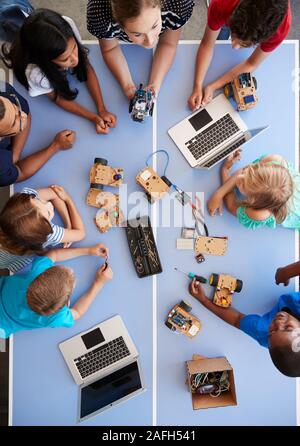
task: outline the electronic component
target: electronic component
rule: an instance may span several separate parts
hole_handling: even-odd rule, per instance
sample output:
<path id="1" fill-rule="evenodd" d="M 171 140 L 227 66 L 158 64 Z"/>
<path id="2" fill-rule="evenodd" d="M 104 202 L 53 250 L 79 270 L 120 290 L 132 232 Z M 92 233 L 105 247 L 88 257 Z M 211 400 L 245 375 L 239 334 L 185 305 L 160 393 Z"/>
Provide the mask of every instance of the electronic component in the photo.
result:
<path id="1" fill-rule="evenodd" d="M 129 112 L 133 121 L 139 122 L 143 122 L 146 117 L 152 116 L 154 107 L 154 93 L 151 89 L 147 89 L 147 90 L 143 88 L 143 84 L 141 83 L 135 93 L 133 98 L 130 100 L 129 107 Z"/>
<path id="2" fill-rule="evenodd" d="M 182 237 L 184 239 L 194 239 L 195 237 L 195 228 L 182 228 L 181 238 Z"/>
<path id="3" fill-rule="evenodd" d="M 180 303 L 175 305 L 171 310 L 168 315 L 165 325 L 172 331 L 180 333 L 185 335 L 190 338 L 195 337 L 200 331 L 202 327 L 201 322 L 194 316 L 190 313 L 192 309 L 189 303 L 185 301 L 181 301 Z"/>
<path id="4" fill-rule="evenodd" d="M 189 239 L 181 238 L 176 240 L 176 248 L 180 250 L 193 250 L 194 248 L 194 239 Z"/>
<path id="5" fill-rule="evenodd" d="M 191 387 L 192 393 L 196 393 L 200 395 L 209 395 L 212 397 L 218 397 L 224 392 L 229 391 L 230 387 L 229 376 L 227 371 L 223 371 L 221 372 L 217 372 L 199 373 L 191 376 Z"/>
<path id="6" fill-rule="evenodd" d="M 199 263 L 203 263 L 205 261 L 205 257 L 200 253 L 196 255 L 195 258 L 198 264 Z"/>
<path id="7" fill-rule="evenodd" d="M 145 277 L 160 273 L 162 272 L 162 268 L 153 234 L 150 220 L 148 216 L 145 216 L 127 221 L 126 232 L 128 244 L 136 272 L 139 278 Z"/>
<path id="8" fill-rule="evenodd" d="M 208 237 L 200 236 L 196 238 L 195 245 L 195 250 L 196 254 L 202 254 L 202 253 L 221 256 L 225 254 L 227 250 L 228 246 L 228 237 Z"/>
<path id="9" fill-rule="evenodd" d="M 243 287 L 243 282 L 240 280 L 233 277 L 229 275 L 221 274 L 220 275 L 216 274 L 212 274 L 209 281 L 210 285 L 216 287 L 213 301 L 216 305 L 227 308 L 231 306 L 232 302 L 232 297 L 235 292 L 239 293 Z"/>

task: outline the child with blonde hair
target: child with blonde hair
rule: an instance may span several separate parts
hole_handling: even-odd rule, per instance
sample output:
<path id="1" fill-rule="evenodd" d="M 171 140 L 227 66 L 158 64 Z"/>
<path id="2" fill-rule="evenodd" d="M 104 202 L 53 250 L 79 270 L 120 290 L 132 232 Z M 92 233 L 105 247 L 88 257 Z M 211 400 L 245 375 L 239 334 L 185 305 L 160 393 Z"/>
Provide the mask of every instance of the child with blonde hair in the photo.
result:
<path id="1" fill-rule="evenodd" d="M 229 212 L 236 216 L 241 224 L 250 229 L 255 229 L 265 226 L 274 228 L 279 224 L 286 228 L 295 229 L 300 229 L 300 193 L 298 187 L 300 183 L 300 175 L 295 170 L 292 165 L 279 155 L 264 155 L 257 159 L 251 164 L 242 169 L 237 170 L 234 174 L 230 174 L 231 167 L 240 159 L 241 150 L 238 150 L 225 160 L 221 169 L 221 177 L 222 185 L 211 197 L 208 202 L 208 208 L 210 215 L 214 215 L 217 210 L 221 216 L 222 212 L 223 199 Z M 236 187 L 244 198 L 239 199 L 235 192 Z"/>
<path id="2" fill-rule="evenodd" d="M 73 326 L 75 322 L 85 314 L 97 296 L 103 288 L 113 277 L 113 272 L 108 263 L 109 249 L 102 243 L 89 247 L 50 250 L 44 257 L 36 257 L 31 266 L 30 270 L 25 273 L 8 277 L 0 277 L 0 338 L 7 338 L 12 334 L 20 331 L 40 328 L 69 327 Z M 74 259 L 81 256 L 91 256 L 100 257 L 106 261 L 97 270 L 93 280 L 86 292 L 72 304 L 70 300 L 75 287 L 76 279 L 74 272 L 68 267 L 55 264 L 59 262 Z"/>
<path id="3" fill-rule="evenodd" d="M 74 242 L 82 240 L 85 236 L 85 231 L 83 222 L 79 213 L 71 197 L 61 186 L 54 185 L 47 188 L 36 190 L 29 188 L 24 188 L 21 193 L 14 194 L 7 202 L 0 214 L 0 269 L 9 271 L 15 273 L 31 264 L 35 255 L 43 255 L 47 249 L 58 245 L 62 243 L 64 247 L 68 247 Z M 54 224 L 52 221 L 56 210 L 64 223 L 64 227 Z"/>

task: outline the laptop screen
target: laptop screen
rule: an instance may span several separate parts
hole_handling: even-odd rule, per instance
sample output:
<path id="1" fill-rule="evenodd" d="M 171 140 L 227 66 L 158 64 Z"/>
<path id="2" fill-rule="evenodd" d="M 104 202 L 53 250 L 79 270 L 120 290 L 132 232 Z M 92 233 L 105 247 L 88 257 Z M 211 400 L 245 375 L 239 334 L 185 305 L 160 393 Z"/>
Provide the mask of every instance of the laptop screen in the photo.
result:
<path id="1" fill-rule="evenodd" d="M 80 417 L 81 419 L 95 413 L 100 410 L 137 391 L 142 389 L 142 385 L 137 361 L 134 362 L 88 385 L 82 388 L 81 389 Z"/>

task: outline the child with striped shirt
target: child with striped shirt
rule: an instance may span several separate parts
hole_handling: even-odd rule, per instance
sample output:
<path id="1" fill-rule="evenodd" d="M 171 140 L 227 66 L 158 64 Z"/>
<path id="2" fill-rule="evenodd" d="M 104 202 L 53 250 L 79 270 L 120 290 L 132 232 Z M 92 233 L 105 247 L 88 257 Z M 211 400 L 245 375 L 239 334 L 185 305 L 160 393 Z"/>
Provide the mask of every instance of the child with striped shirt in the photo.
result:
<path id="1" fill-rule="evenodd" d="M 23 269 L 32 263 L 35 255 L 43 255 L 47 249 L 62 243 L 64 247 L 68 247 L 74 242 L 82 240 L 85 236 L 85 231 L 83 222 L 79 213 L 72 199 L 63 187 L 55 185 L 48 188 L 36 190 L 29 188 L 24 188 L 21 193 L 14 194 L 8 201 L 0 214 L 0 268 L 3 274 L 10 272 L 16 273 Z M 64 223 L 64 227 L 54 224 L 52 221 L 56 210 Z"/>

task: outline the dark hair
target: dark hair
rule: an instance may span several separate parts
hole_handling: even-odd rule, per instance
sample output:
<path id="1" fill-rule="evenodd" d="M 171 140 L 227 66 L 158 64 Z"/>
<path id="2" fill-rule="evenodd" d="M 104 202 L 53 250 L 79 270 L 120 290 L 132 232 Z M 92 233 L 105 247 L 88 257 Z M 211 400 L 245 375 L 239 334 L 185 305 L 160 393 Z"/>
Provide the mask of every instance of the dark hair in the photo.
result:
<path id="1" fill-rule="evenodd" d="M 54 314 L 57 312 L 67 304 L 73 291 L 75 281 L 75 277 L 71 269 L 63 266 L 53 266 L 46 270 L 34 279 L 28 287 L 26 295 L 28 306 L 35 312 L 42 315 L 49 315 Z"/>
<path id="2" fill-rule="evenodd" d="M 22 193 L 15 193 L 8 201 L 1 212 L 0 217 L 0 244 L 3 249 L 11 253 L 19 255 L 32 254 L 41 254 L 44 252 L 43 245 L 47 240 L 48 235 L 52 234 L 53 230 L 48 220 L 42 216 L 38 209 L 31 203 L 31 199 L 34 195 Z"/>
<path id="3" fill-rule="evenodd" d="M 239 40 L 256 45 L 267 40 L 276 32 L 282 21 L 288 9 L 288 0 L 241 0 L 231 16 L 228 23 L 232 34 L 236 36 Z"/>
<path id="4" fill-rule="evenodd" d="M 139 16 L 143 7 L 152 7 L 154 8 L 158 6 L 161 7 L 162 1 L 160 0 L 111 0 L 111 4 L 113 16 L 116 21 L 122 25 L 129 19 L 135 18 Z"/>
<path id="5" fill-rule="evenodd" d="M 291 345 L 285 345 L 281 347 L 270 347 L 269 350 L 271 358 L 274 364 L 279 371 L 285 375 L 289 377 L 300 377 L 300 352 L 294 351 L 293 350 Z"/>
<path id="6" fill-rule="evenodd" d="M 0 97 L 0 120 L 2 120 L 5 114 L 5 107 L 4 103 Z"/>
<path id="7" fill-rule="evenodd" d="M 25 20 L 23 25 L 19 31 L 9 53 L 5 55 L 10 62 L 15 75 L 18 80 L 27 90 L 29 87 L 25 72 L 26 68 L 28 64 L 36 64 L 47 78 L 54 90 L 56 96 L 60 96 L 68 100 L 74 100 L 78 93 L 77 89 L 73 90 L 70 88 L 66 73 L 62 70 L 52 61 L 65 52 L 68 40 L 74 38 L 78 46 L 79 63 L 73 70 L 79 81 L 87 81 L 87 56 L 88 50 L 79 43 L 70 25 L 62 16 L 55 12 L 47 9 L 37 9 L 30 15 Z"/>

